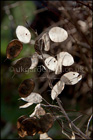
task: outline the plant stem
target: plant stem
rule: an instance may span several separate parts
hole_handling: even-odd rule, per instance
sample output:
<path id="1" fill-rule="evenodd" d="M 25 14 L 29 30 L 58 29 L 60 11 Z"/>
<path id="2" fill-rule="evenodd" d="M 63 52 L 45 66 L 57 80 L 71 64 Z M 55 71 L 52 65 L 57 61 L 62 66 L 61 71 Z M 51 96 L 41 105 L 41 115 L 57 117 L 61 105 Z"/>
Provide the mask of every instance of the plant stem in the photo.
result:
<path id="1" fill-rule="evenodd" d="M 91 139 L 85 135 L 80 129 L 76 127 L 72 121 L 70 119 L 64 109 L 60 102 L 59 98 L 57 97 L 56 99 L 59 106 L 62 112 L 68 121 L 75 130 L 85 139 Z"/>

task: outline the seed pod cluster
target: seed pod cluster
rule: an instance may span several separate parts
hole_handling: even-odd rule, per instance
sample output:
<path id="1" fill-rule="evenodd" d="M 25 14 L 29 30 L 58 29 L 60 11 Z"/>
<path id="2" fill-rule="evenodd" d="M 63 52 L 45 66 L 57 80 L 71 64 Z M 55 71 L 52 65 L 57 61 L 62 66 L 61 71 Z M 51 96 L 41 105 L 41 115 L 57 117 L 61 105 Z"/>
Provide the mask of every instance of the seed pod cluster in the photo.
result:
<path id="1" fill-rule="evenodd" d="M 50 113 L 46 113 L 46 114 L 40 117 L 40 119 L 36 118 L 37 117 L 32 117 L 22 116 L 18 118 L 17 125 L 18 133 L 20 137 L 24 137 L 28 135 L 28 136 L 32 136 L 36 134 L 36 133 L 41 134 L 42 134 L 48 131 L 52 126 L 54 121 L 53 117 Z"/>

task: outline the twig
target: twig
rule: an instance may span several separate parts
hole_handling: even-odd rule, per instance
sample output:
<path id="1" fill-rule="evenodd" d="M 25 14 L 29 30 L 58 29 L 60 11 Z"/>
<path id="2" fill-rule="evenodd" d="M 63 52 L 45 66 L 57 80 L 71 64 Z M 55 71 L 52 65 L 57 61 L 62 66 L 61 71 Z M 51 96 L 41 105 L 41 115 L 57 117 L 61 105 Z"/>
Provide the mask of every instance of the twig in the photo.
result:
<path id="1" fill-rule="evenodd" d="M 76 2 L 81 4 L 87 7 L 91 10 L 93 11 L 92 7 L 87 3 L 87 4 L 81 1 L 76 1 Z"/>
<path id="2" fill-rule="evenodd" d="M 60 102 L 59 98 L 57 97 L 56 99 L 58 104 L 61 109 L 62 112 L 65 116 L 68 121 L 75 130 L 85 139 L 91 139 L 89 137 L 84 134 L 81 130 L 74 125 L 74 124 L 69 118 L 63 107 Z"/>
<path id="3" fill-rule="evenodd" d="M 93 116 L 92 114 L 89 119 L 87 125 L 86 134 L 88 137 L 88 131 L 90 122 Z"/>

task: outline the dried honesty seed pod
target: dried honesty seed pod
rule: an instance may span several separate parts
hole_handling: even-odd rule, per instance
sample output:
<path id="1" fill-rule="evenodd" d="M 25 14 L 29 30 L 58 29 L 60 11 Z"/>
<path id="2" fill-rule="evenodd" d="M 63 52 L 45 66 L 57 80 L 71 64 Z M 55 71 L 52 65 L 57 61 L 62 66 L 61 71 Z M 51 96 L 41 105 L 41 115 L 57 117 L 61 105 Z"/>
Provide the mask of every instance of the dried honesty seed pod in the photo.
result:
<path id="1" fill-rule="evenodd" d="M 47 140 L 51 140 L 53 139 L 49 137 L 47 133 L 42 133 L 44 134 L 40 134 L 40 140 L 44 140 L 49 139 Z"/>
<path id="2" fill-rule="evenodd" d="M 31 136 L 35 135 L 37 133 L 41 134 L 47 132 L 52 126 L 54 122 L 53 116 L 49 113 L 48 113 L 44 115 L 40 118 L 41 119 L 34 117 L 28 117 L 22 116 L 18 119 L 17 123 L 18 129 L 18 133 L 20 137 L 25 137 L 26 135 Z M 19 125 L 20 123 L 20 127 L 19 129 Z"/>
<path id="3" fill-rule="evenodd" d="M 18 56 L 23 48 L 23 45 L 19 40 L 15 39 L 13 40 L 8 44 L 6 52 L 7 58 L 8 59 L 12 59 Z"/>
<path id="4" fill-rule="evenodd" d="M 49 51 L 50 49 L 50 41 L 49 37 L 47 33 L 46 33 L 44 34 L 43 34 L 42 38 L 44 41 L 44 49 L 45 51 Z"/>
<path id="5" fill-rule="evenodd" d="M 31 63 L 32 61 L 31 67 L 28 69 L 33 69 L 37 66 L 38 62 L 38 58 L 36 52 L 31 58 Z"/>
<path id="6" fill-rule="evenodd" d="M 60 81 L 58 81 L 53 88 L 51 92 L 51 97 L 53 100 L 63 91 L 65 84 L 64 82 Z"/>
<path id="7" fill-rule="evenodd" d="M 20 98 L 23 100 L 29 103 L 27 103 L 27 104 L 20 106 L 20 108 L 25 108 L 33 104 L 34 103 L 38 103 L 42 102 L 42 96 L 40 94 L 32 92 L 29 96 L 25 98 Z"/>
<path id="8" fill-rule="evenodd" d="M 34 117 L 30 117 L 32 118 L 27 118 L 22 121 L 22 123 L 21 130 L 22 128 L 25 132 L 26 130 L 26 132 L 28 136 L 32 136 L 36 134 L 37 133 L 38 133 L 39 128 L 40 130 L 38 120 Z"/>
<path id="9" fill-rule="evenodd" d="M 66 40 L 68 36 L 68 35 L 67 31 L 60 27 L 54 27 L 50 29 L 49 34 L 50 39 L 54 42 L 62 42 Z"/>
<path id="10" fill-rule="evenodd" d="M 67 72 L 69 73 L 65 73 L 61 78 L 60 81 L 57 82 L 53 88 L 51 92 L 51 97 L 53 100 L 63 91 L 65 84 L 68 85 L 73 85 L 77 83 L 82 79 L 82 75 L 78 75 L 80 74 L 76 72 Z"/>
<path id="11" fill-rule="evenodd" d="M 41 55 L 41 51 L 44 50 L 44 40 L 42 39 L 38 40 L 36 40 L 35 43 L 34 47 L 36 52 L 40 55 Z"/>
<path id="12" fill-rule="evenodd" d="M 18 39 L 22 42 L 26 44 L 30 42 L 31 38 L 31 34 L 27 28 L 23 26 L 21 26 L 21 25 L 17 27 L 16 30 L 16 34 Z"/>
<path id="13" fill-rule="evenodd" d="M 82 75 L 78 75 L 80 74 L 76 72 L 67 72 L 69 73 L 65 73 L 61 78 L 61 81 L 65 81 L 63 82 L 67 85 L 73 85 L 77 83 L 82 79 Z"/>
<path id="14" fill-rule="evenodd" d="M 52 126 L 54 122 L 54 119 L 52 115 L 53 114 L 47 113 L 45 115 L 41 116 L 39 120 L 39 123 L 41 130 L 37 133 L 41 134 L 47 132 L 48 132 L 48 131 Z"/>
<path id="15" fill-rule="evenodd" d="M 61 53 L 57 54 L 57 60 L 61 59 L 62 61 L 62 65 L 65 66 L 71 66 L 74 62 L 73 56 L 67 52 L 59 52 Z"/>
<path id="16" fill-rule="evenodd" d="M 27 132 L 25 131 L 21 128 L 22 124 L 22 121 L 28 117 L 24 115 L 20 117 L 19 117 L 17 121 L 17 126 L 18 134 L 20 137 L 24 137 L 27 136 Z"/>
<path id="17" fill-rule="evenodd" d="M 19 117 L 17 121 L 17 129 L 20 129 L 21 127 L 21 122 L 28 117 L 25 115 L 23 115 Z"/>
<path id="18" fill-rule="evenodd" d="M 31 58 L 30 57 L 27 57 L 23 58 L 17 61 L 15 65 L 14 63 L 14 67 L 13 65 L 15 74 L 21 74 L 19 73 L 27 72 L 27 70 L 31 67 L 32 61 L 31 63 Z"/>
<path id="19" fill-rule="evenodd" d="M 54 57 L 51 56 L 45 59 L 45 64 L 47 67 L 49 69 L 53 71 L 57 70 L 56 69 L 57 61 Z"/>
<path id="20" fill-rule="evenodd" d="M 37 104 L 34 111 L 30 116 L 30 117 L 34 117 L 35 116 L 39 118 L 41 117 L 39 116 L 42 116 L 46 114 L 45 110 L 42 108 L 40 104 Z"/>
<path id="21" fill-rule="evenodd" d="M 27 79 L 23 81 L 20 85 L 18 89 L 20 97 L 26 97 L 30 95 L 31 93 L 32 92 L 33 92 L 35 86 L 35 82 L 31 79 Z"/>

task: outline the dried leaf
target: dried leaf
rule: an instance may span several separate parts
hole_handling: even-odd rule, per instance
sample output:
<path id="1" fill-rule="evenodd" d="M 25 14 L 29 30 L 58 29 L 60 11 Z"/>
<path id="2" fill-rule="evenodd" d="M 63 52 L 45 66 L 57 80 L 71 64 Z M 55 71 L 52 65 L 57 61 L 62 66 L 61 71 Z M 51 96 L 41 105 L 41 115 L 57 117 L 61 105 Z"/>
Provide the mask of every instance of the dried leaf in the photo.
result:
<path id="1" fill-rule="evenodd" d="M 8 44 L 6 52 L 7 56 L 7 59 L 12 59 L 18 56 L 23 48 L 23 44 L 19 41 L 16 39 L 13 40 Z"/>
<path id="2" fill-rule="evenodd" d="M 47 139 L 51 140 L 53 139 L 49 137 L 47 133 L 42 133 L 44 134 L 40 134 L 40 140 L 44 140 Z"/>
<path id="3" fill-rule="evenodd" d="M 42 38 L 44 41 L 44 46 L 45 44 L 44 49 L 45 51 L 49 51 L 50 49 L 50 41 L 49 37 L 47 33 L 46 33 L 44 34 L 43 34 Z"/>
<path id="4" fill-rule="evenodd" d="M 49 34 L 50 39 L 54 42 L 62 42 L 66 40 L 68 36 L 68 35 L 67 31 L 62 28 L 58 27 L 54 27 L 50 29 Z"/>
<path id="5" fill-rule="evenodd" d="M 21 25 L 17 27 L 16 30 L 16 34 L 18 39 L 22 42 L 26 44 L 30 42 L 31 38 L 31 34 L 27 28 L 23 26 L 21 26 Z"/>
<path id="6" fill-rule="evenodd" d="M 17 61 L 15 65 L 14 63 L 14 67 L 13 65 L 15 74 L 21 74 L 19 73 L 27 72 L 27 70 L 31 67 L 32 61 L 31 63 L 31 58 L 30 57 L 27 57 L 23 58 Z"/>
<path id="7" fill-rule="evenodd" d="M 45 64 L 47 67 L 49 69 L 53 71 L 57 70 L 56 69 L 57 64 L 57 60 L 53 57 L 51 56 L 45 59 Z"/>
<path id="8" fill-rule="evenodd" d="M 35 116 L 39 118 L 41 118 L 39 117 L 45 115 L 46 112 L 45 111 L 41 106 L 40 104 L 37 104 L 34 111 L 30 116 L 30 117 L 34 117 Z"/>
<path id="9" fill-rule="evenodd" d="M 38 59 L 37 54 L 34 54 L 31 58 L 31 63 L 32 61 L 31 67 L 28 69 L 33 69 L 37 66 L 38 62 Z"/>
<path id="10" fill-rule="evenodd" d="M 73 85 L 77 83 L 82 79 L 82 75 L 78 75 L 80 74 L 76 72 L 67 72 L 69 73 L 65 73 L 61 78 L 61 82 L 62 80 L 65 84 L 69 85 Z"/>
<path id="11" fill-rule="evenodd" d="M 31 79 L 27 79 L 23 81 L 20 85 L 18 89 L 20 97 L 21 96 L 22 97 L 26 97 L 30 95 L 31 93 L 32 92 L 33 92 L 35 85 L 34 81 Z"/>
<path id="12" fill-rule="evenodd" d="M 58 81 L 53 88 L 51 92 L 51 98 L 54 100 L 62 91 L 64 89 L 65 83 L 61 81 Z"/>
<path id="13" fill-rule="evenodd" d="M 63 66 L 70 66 L 74 63 L 74 59 L 73 59 L 72 55 L 67 52 L 59 52 L 61 53 L 57 54 L 57 60 L 61 59 L 61 62 Z"/>

